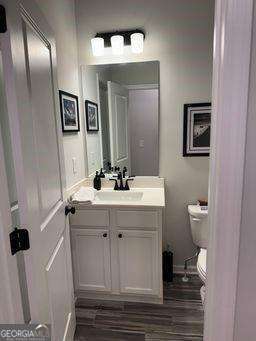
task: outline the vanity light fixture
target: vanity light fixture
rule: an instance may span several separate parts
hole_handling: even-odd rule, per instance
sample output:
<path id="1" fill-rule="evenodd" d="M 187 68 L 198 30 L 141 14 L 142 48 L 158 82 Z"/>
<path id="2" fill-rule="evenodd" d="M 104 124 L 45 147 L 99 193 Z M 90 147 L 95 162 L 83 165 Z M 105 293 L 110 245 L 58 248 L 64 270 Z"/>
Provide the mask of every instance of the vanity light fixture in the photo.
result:
<path id="1" fill-rule="evenodd" d="M 111 43 L 112 51 L 113 55 L 122 55 L 124 50 L 124 37 L 121 35 L 113 35 L 111 38 Z"/>
<path id="2" fill-rule="evenodd" d="M 91 39 L 91 43 L 93 55 L 96 56 L 102 56 L 104 53 L 104 39 L 99 37 L 94 37 L 96 38 Z"/>
<path id="3" fill-rule="evenodd" d="M 130 35 L 131 45 L 132 52 L 138 54 L 143 52 L 144 42 L 144 35 L 141 33 L 134 33 Z"/>
<path id="4" fill-rule="evenodd" d="M 104 54 L 104 47 L 111 47 L 113 55 L 122 55 L 124 51 L 124 46 L 131 46 L 131 51 L 137 54 L 143 52 L 143 48 L 145 36 L 145 32 L 139 29 L 133 29 L 135 30 L 117 31 L 97 33 L 95 38 L 91 39 L 92 50 L 94 56 L 100 56 Z"/>

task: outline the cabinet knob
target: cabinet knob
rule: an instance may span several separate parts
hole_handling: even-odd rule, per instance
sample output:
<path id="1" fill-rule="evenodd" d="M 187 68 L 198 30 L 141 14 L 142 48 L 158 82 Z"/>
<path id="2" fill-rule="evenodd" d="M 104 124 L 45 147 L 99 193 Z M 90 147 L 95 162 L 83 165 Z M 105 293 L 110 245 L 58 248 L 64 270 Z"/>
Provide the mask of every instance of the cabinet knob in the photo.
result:
<path id="1" fill-rule="evenodd" d="M 106 238 L 107 237 L 107 233 L 103 233 L 103 237 Z"/>
<path id="2" fill-rule="evenodd" d="M 122 233 L 119 233 L 118 236 L 118 238 L 122 238 L 123 237 Z"/>

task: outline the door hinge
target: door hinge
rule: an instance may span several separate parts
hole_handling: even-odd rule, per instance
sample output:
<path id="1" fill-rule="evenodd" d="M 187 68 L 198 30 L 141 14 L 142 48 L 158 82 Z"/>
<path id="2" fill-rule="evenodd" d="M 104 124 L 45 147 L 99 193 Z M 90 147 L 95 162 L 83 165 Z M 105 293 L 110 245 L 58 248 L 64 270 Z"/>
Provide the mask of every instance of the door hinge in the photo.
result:
<path id="1" fill-rule="evenodd" d="M 10 241 L 11 251 L 12 255 L 16 254 L 18 251 L 22 251 L 30 249 L 29 234 L 28 230 L 15 228 L 13 232 L 10 233 Z"/>
<path id="2" fill-rule="evenodd" d="M 6 12 L 4 7 L 1 4 L 0 7 L 0 33 L 5 33 L 7 30 Z"/>

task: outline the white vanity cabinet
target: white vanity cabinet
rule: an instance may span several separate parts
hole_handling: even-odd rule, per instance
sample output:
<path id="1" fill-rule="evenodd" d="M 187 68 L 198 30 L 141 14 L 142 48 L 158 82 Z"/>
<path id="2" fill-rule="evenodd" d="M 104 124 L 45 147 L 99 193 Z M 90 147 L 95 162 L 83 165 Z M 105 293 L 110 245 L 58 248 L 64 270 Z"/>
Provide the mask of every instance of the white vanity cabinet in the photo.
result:
<path id="1" fill-rule="evenodd" d="M 162 209 L 156 208 L 106 208 L 91 208 L 91 206 L 81 206 L 76 208 L 76 213 L 70 217 L 75 288 L 77 296 L 82 297 L 98 298 L 160 303 L 162 302 Z"/>
<path id="2" fill-rule="evenodd" d="M 155 295 L 159 295 L 158 274 L 158 261 L 159 263 L 158 254 L 158 231 L 122 230 L 118 230 L 118 251 L 119 275 L 120 293 L 140 294 L 149 295 L 147 294 Z"/>
<path id="3" fill-rule="evenodd" d="M 111 291 L 110 250 L 109 230 L 103 229 L 92 229 L 72 229 L 72 239 L 74 262 L 74 267 L 76 286 L 78 290 Z"/>

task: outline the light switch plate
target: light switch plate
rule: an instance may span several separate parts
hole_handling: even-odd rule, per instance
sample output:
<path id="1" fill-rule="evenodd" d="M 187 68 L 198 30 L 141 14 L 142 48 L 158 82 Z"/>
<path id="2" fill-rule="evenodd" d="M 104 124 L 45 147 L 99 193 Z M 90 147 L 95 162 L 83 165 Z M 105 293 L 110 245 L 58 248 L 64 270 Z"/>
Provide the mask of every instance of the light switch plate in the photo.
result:
<path id="1" fill-rule="evenodd" d="M 77 172 L 77 164 L 76 159 L 74 156 L 72 159 L 73 173 L 76 174 Z"/>

